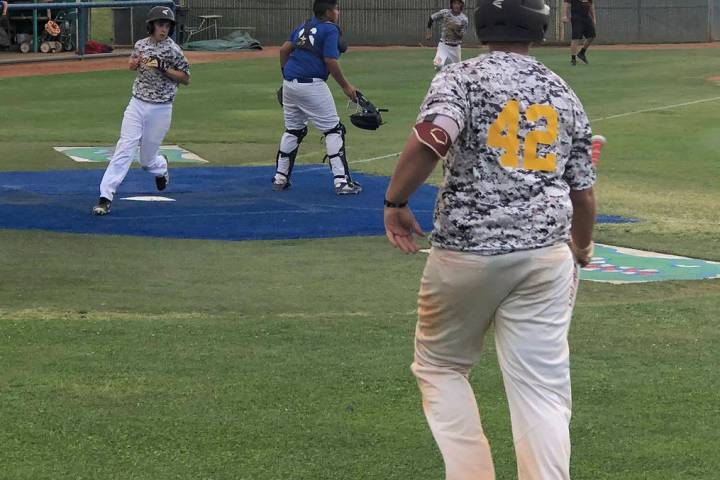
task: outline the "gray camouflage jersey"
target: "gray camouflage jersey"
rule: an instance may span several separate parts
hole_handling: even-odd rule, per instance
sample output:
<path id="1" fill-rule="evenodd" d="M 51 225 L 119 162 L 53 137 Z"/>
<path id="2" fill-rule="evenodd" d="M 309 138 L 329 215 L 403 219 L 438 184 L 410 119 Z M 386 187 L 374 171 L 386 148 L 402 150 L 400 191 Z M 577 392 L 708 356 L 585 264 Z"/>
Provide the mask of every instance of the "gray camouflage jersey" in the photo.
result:
<path id="1" fill-rule="evenodd" d="M 137 99 L 150 103 L 160 104 L 169 103 L 173 101 L 177 91 L 177 83 L 164 75 L 156 68 L 146 69 L 140 67 L 137 71 L 137 76 L 133 85 L 132 94 Z M 172 39 L 168 38 L 159 43 L 155 43 L 151 38 L 147 37 L 136 42 L 132 56 L 156 57 L 167 62 L 171 68 L 182 71 L 189 74 L 189 64 L 181 49 Z"/>
<path id="2" fill-rule="evenodd" d="M 530 56 L 503 52 L 494 52 L 448 66 L 437 74 L 421 107 L 418 122 L 431 115 L 447 115 L 459 125 L 460 132 L 443 165 L 444 179 L 439 191 L 434 216 L 434 227 L 431 239 L 433 245 L 441 248 L 492 255 L 545 247 L 568 241 L 572 214 L 569 190 L 586 190 L 594 184 L 596 175 L 591 159 L 591 129 L 583 106 L 575 94 L 561 78 Z"/>
<path id="3" fill-rule="evenodd" d="M 442 26 L 441 41 L 444 43 L 454 45 L 461 44 L 465 33 L 468 27 L 468 17 L 463 13 L 456 15 L 449 9 L 443 9 L 431 15 L 431 19 L 435 22 L 442 19 Z"/>

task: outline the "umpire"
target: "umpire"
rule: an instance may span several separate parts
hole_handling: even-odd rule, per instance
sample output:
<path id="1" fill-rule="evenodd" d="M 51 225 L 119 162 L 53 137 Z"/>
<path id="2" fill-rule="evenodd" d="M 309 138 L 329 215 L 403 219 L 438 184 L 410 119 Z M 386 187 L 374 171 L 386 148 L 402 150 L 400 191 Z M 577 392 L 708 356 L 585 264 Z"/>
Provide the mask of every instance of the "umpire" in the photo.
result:
<path id="1" fill-rule="evenodd" d="M 563 5 L 562 18 L 564 23 L 570 22 L 572 30 L 571 51 L 571 63 L 573 66 L 577 64 L 577 57 L 586 64 L 588 63 L 587 56 L 587 50 L 596 37 L 596 15 L 593 0 L 564 0 Z M 584 42 L 582 48 L 578 51 L 580 42 Z M 570 15 L 568 15 L 568 8 L 570 8 Z"/>
<path id="2" fill-rule="evenodd" d="M 386 193 L 384 219 L 389 242 L 407 253 L 417 252 L 412 233 L 422 233 L 407 203 L 410 196 L 428 177 L 441 158 L 444 176 L 436 202 L 430 252 L 420 284 L 413 370 L 422 394 L 424 413 L 446 464 L 446 480 L 495 480 L 489 443 L 483 431 L 475 397 L 468 379 L 471 369 L 479 361 L 485 335 L 491 324 L 510 409 L 519 480 L 569 480 L 571 403 L 568 334 L 578 281 L 578 268 L 591 260 L 595 201 L 593 191 L 595 172 L 591 159 L 591 130 L 584 108 L 568 84 L 529 54 L 530 43 L 543 41 L 551 12 L 543 0 L 478 0 L 474 22 L 478 39 L 487 44 L 490 53 L 444 67 L 433 81 Z"/>

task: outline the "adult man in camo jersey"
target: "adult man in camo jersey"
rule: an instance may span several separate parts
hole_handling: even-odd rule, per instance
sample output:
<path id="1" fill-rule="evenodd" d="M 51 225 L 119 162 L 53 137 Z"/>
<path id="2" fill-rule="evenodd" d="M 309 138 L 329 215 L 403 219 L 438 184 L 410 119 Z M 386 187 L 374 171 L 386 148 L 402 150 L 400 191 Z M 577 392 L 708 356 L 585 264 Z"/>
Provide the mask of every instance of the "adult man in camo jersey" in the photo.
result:
<path id="1" fill-rule="evenodd" d="M 100 197 L 97 204 L 92 211 L 94 215 L 105 215 L 109 213 L 115 193 L 127 174 L 134 157 L 136 149 L 140 145 L 140 163 L 143 169 L 154 175 L 157 190 L 162 191 L 168 186 L 169 179 L 167 158 L 157 152 L 171 124 L 172 106 L 177 90 L 178 84 L 188 85 L 190 80 L 189 65 L 180 47 L 170 38 L 175 26 L 174 12 L 168 7 L 157 6 L 151 9 L 146 20 L 149 36 L 136 42 L 129 63 L 129 68 L 138 72 L 132 90 L 132 97 L 125 111 L 121 128 L 121 134 L 113 156 L 103 177 L 100 187 Z"/>
<path id="2" fill-rule="evenodd" d="M 591 130 L 582 105 L 567 83 L 528 54 L 530 43 L 543 41 L 549 18 L 549 7 L 541 0 L 480 0 L 474 16 L 478 38 L 489 46 L 490 53 L 444 68 L 435 78 L 422 105 L 413 134 L 409 138 L 386 193 L 384 218 L 388 240 L 407 253 L 418 251 L 411 234 L 422 233 L 407 205 L 408 198 L 429 176 L 439 158 L 443 158 L 444 176 L 437 199 L 431 250 L 420 286 L 414 361 L 412 367 L 422 393 L 424 412 L 445 462 L 447 480 L 491 480 L 495 479 L 489 444 L 483 432 L 475 398 L 468 379 L 471 368 L 478 362 L 486 330 L 494 323 L 496 347 L 510 409 L 519 480 L 569 480 L 570 451 L 569 426 L 571 411 L 569 356 L 567 336 L 577 288 L 578 268 L 590 262 L 595 208 L 593 189 L 595 173 L 591 160 Z"/>
<path id="3" fill-rule="evenodd" d="M 443 9 L 431 15 L 427 25 L 426 40 L 432 39 L 432 27 L 435 21 L 442 21 L 442 26 L 441 39 L 438 44 L 436 55 L 434 59 L 434 65 L 437 71 L 445 65 L 461 61 L 461 46 L 463 38 L 468 26 L 468 21 L 467 16 L 463 13 L 464 7 L 464 0 L 450 0 L 450 9 Z"/>

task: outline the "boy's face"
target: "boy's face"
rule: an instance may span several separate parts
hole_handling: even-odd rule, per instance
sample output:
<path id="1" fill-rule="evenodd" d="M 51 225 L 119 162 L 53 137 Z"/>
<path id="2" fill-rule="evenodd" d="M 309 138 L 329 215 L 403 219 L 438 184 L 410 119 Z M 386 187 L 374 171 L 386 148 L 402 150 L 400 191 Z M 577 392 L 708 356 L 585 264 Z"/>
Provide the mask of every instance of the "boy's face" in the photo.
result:
<path id="1" fill-rule="evenodd" d="M 169 32 L 171 27 L 171 22 L 167 20 L 159 20 L 154 22 L 155 27 L 152 36 L 154 40 L 159 42 L 165 40 L 169 36 Z"/>
<path id="2" fill-rule="evenodd" d="M 453 1 L 451 4 L 451 8 L 453 12 L 457 14 L 462 12 L 464 6 L 463 2 L 457 1 Z"/>

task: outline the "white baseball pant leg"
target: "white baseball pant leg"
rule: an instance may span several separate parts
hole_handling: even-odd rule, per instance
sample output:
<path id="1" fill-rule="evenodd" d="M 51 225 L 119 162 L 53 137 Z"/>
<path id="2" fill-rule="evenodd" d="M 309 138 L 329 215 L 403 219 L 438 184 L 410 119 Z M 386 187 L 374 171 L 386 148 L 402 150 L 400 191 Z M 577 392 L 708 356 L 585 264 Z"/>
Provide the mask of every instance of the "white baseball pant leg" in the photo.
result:
<path id="1" fill-rule="evenodd" d="M 164 157 L 158 155 L 158 151 L 166 134 L 170 127 L 172 114 L 172 104 L 153 104 L 141 101 L 133 97 L 126 108 L 122 122 L 120 138 L 117 143 L 114 154 L 103 177 L 100 187 L 100 195 L 112 201 L 115 193 L 127 174 L 131 165 L 138 145 L 140 145 L 140 161 L 142 168 L 155 176 L 159 176 L 167 173 L 167 163 Z"/>
<path id="2" fill-rule="evenodd" d="M 302 130 L 310 120 L 317 129 L 323 132 L 329 132 L 336 128 L 340 122 L 333 97 L 327 83 L 317 78 L 313 83 L 299 83 L 295 81 L 283 81 L 283 98 L 285 126 L 286 130 Z M 344 135 L 339 132 L 327 133 L 325 139 L 326 149 L 333 175 L 337 178 L 349 175 L 346 164 L 337 154 L 344 148 Z M 297 148 L 297 137 L 286 132 L 281 139 L 280 148 L 281 152 L 290 152 Z"/>
<path id="3" fill-rule="evenodd" d="M 447 64 L 456 63 L 461 61 L 461 45 L 451 46 L 441 42 L 439 42 L 434 60 L 434 65 L 436 69 L 440 69 Z"/>
<path id="4" fill-rule="evenodd" d="M 490 448 L 483 431 L 474 394 L 468 380 L 470 369 L 479 359 L 486 330 L 494 321 L 496 346 L 510 408 L 519 480 L 569 480 L 570 445 L 569 428 L 571 401 L 567 336 L 577 285 L 574 262 L 567 244 L 497 256 L 483 256 L 433 248 L 426 265 L 420 289 L 415 355 L 412 367 L 421 391 L 425 415 L 444 459 L 447 480 L 495 480 Z"/>

